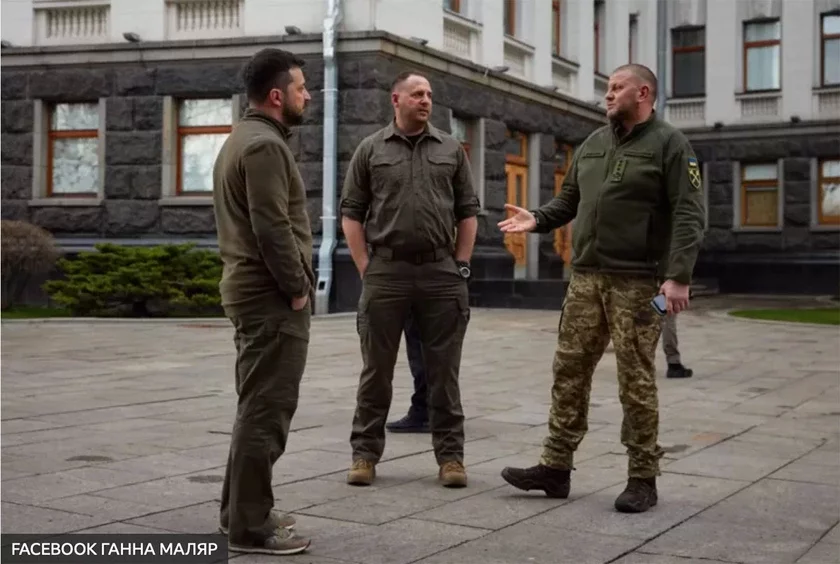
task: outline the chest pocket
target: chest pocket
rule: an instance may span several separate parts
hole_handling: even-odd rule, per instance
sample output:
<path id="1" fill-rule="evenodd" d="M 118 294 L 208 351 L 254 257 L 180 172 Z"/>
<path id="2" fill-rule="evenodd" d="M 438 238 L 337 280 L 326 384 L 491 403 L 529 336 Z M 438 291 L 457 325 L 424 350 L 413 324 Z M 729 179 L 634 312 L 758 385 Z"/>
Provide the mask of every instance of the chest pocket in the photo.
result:
<path id="1" fill-rule="evenodd" d="M 603 170 L 605 166 L 606 150 L 585 150 L 581 155 L 577 163 L 578 168 L 577 173 L 579 186 L 582 199 L 587 199 L 587 196 L 596 197 L 599 189 L 604 179 Z"/>
<path id="2" fill-rule="evenodd" d="M 372 187 L 376 188 L 389 189 L 393 187 L 397 187 L 401 184 L 404 167 L 402 166 L 405 160 L 402 156 L 396 155 L 376 155 L 371 157 L 370 166 L 370 179 Z"/>
<path id="3" fill-rule="evenodd" d="M 450 180 L 454 176 L 457 165 L 457 160 L 455 156 L 445 155 L 438 155 L 432 154 L 427 157 L 429 165 L 429 172 L 431 177 L 436 181 L 440 179 Z"/>
<path id="4" fill-rule="evenodd" d="M 623 157 L 618 162 L 624 161 L 624 169 L 620 179 L 610 178 L 615 182 L 620 182 L 648 194 L 654 200 L 658 199 L 659 189 L 662 185 L 662 175 L 656 154 L 652 151 L 637 149 L 629 149 L 623 152 Z M 617 171 L 613 169 L 611 176 L 615 175 Z"/>

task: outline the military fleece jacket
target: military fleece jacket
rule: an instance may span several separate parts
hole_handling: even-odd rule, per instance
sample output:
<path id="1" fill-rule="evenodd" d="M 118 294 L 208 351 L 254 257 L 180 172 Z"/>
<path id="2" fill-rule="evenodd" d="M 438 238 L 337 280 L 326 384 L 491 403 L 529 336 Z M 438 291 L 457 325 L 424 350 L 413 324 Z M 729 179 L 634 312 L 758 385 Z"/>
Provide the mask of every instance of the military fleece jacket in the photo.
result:
<path id="1" fill-rule="evenodd" d="M 533 212 L 537 221 L 536 233 L 546 233 L 575 219 L 573 230 L 573 253 L 572 266 L 574 270 L 651 275 L 689 285 L 703 236 L 705 209 L 698 161 L 687 139 L 680 131 L 654 115 L 622 136 L 611 126 L 604 126 L 590 135 L 576 151 L 560 192 L 553 200 Z"/>
<path id="2" fill-rule="evenodd" d="M 289 309 L 292 297 L 313 296 L 314 276 L 312 265 L 312 237 L 304 184 L 287 141 L 291 133 L 283 124 L 259 111 L 248 109 L 234 128 L 222 147 L 215 163 L 213 197 L 219 248 L 224 267 L 220 287 L 222 303 L 227 312 L 235 314 L 259 313 L 278 304 Z"/>

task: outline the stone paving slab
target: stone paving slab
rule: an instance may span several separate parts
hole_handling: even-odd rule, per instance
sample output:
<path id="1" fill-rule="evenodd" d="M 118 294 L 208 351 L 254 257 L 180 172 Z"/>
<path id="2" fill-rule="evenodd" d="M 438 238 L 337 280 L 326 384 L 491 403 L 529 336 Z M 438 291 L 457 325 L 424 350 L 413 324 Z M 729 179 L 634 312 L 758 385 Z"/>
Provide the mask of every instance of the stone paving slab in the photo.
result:
<path id="1" fill-rule="evenodd" d="M 475 309 L 465 346 L 461 377 L 466 426 L 469 488 L 452 490 L 439 487 L 429 435 L 389 435 L 375 485 L 358 489 L 343 483 L 350 459 L 349 434 L 361 361 L 352 314 L 314 319 L 310 356 L 286 453 L 275 467 L 273 483 L 278 508 L 296 514 L 299 532 L 314 539 L 309 553 L 281 560 L 307 564 L 396 563 L 547 563 L 694 564 L 714 562 L 840 563 L 840 332 L 834 327 L 753 322 L 725 317 L 733 298 L 697 299 L 693 310 L 679 317 L 679 336 L 684 362 L 696 371 L 692 380 L 667 381 L 661 350 L 658 357 L 662 444 L 665 449 L 658 507 L 643 515 L 618 515 L 611 505 L 625 483 L 627 459 L 619 438 L 623 411 L 617 398 L 616 357 L 608 350 L 594 375 L 588 433 L 577 454 L 570 499 L 556 500 L 510 488 L 498 475 L 503 466 L 535 464 L 540 456 L 550 402 L 552 356 L 556 340 L 557 312 Z M 224 320 L 140 321 L 2 322 L 1 526 L 3 533 L 213 533 L 217 526 L 218 503 L 235 408 L 232 331 Z M 413 389 L 403 352 L 396 367 L 392 418 L 405 412 Z M 275 562 L 276 557 L 230 555 L 237 564 Z M 784 305 L 784 299 L 763 299 L 761 305 Z"/>

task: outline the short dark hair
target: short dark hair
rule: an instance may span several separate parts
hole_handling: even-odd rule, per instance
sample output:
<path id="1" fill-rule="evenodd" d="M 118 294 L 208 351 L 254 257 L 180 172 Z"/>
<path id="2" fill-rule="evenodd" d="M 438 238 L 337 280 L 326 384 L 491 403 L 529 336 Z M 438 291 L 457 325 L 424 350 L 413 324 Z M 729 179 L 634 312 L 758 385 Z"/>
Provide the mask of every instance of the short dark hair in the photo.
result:
<path id="1" fill-rule="evenodd" d="M 656 76 L 651 69 L 644 65 L 633 63 L 620 66 L 615 69 L 614 73 L 626 70 L 631 72 L 643 82 L 648 84 L 651 90 L 651 96 L 654 100 L 657 97 L 658 83 Z"/>
<path id="2" fill-rule="evenodd" d="M 294 68 L 302 68 L 306 64 L 303 60 L 290 52 L 274 48 L 265 48 L 256 53 L 245 65 L 242 74 L 248 100 L 257 103 L 264 101 L 272 88 L 279 88 L 284 90 L 291 82 L 290 70 Z"/>
<path id="3" fill-rule="evenodd" d="M 391 91 L 393 91 L 401 84 L 413 76 L 417 76 L 429 80 L 426 76 L 421 73 L 415 71 L 407 70 L 400 73 L 396 76 L 392 82 L 391 87 Z"/>

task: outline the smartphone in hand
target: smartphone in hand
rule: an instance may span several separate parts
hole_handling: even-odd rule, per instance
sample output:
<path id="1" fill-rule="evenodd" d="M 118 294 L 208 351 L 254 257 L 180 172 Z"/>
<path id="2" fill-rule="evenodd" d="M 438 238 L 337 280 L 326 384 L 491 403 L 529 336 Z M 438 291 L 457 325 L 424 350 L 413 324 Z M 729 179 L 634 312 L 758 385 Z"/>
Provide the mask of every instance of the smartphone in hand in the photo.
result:
<path id="1" fill-rule="evenodd" d="M 667 302 L 665 294 L 659 294 L 651 301 L 651 305 L 658 315 L 663 316 L 667 314 Z"/>

